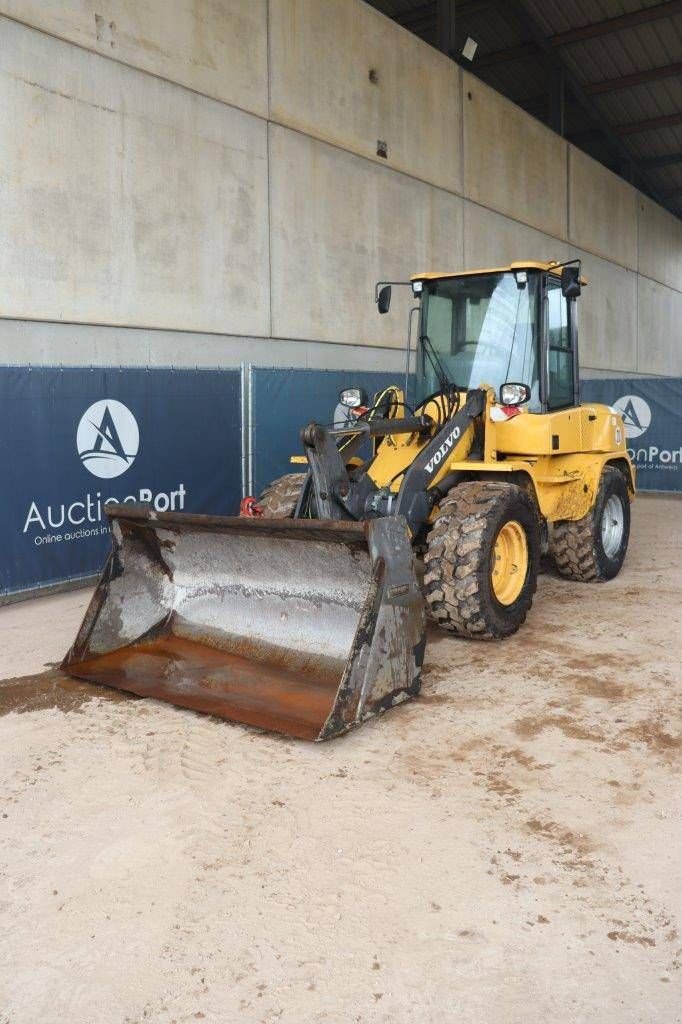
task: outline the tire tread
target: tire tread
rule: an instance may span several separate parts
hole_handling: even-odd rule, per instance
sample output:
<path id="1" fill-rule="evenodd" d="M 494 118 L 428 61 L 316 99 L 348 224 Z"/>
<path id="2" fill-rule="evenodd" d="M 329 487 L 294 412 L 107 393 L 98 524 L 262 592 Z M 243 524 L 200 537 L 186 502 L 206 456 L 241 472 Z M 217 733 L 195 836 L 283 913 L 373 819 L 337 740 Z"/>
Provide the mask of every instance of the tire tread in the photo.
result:
<path id="1" fill-rule="evenodd" d="M 464 636 L 480 639 L 494 639 L 509 634 L 495 627 L 486 613 L 486 598 L 479 579 L 481 562 L 487 554 L 484 550 L 486 526 L 497 504 L 514 491 L 524 494 L 517 486 L 497 481 L 475 481 L 457 485 L 440 503 L 438 516 L 428 537 L 428 549 L 424 557 L 426 569 L 424 580 L 425 597 L 432 619 L 445 630 Z M 530 598 L 536 589 L 536 574 L 532 573 L 530 583 Z M 525 620 L 527 609 L 513 631 Z"/>
<path id="2" fill-rule="evenodd" d="M 263 490 L 258 502 L 263 511 L 264 518 L 272 518 L 279 519 L 292 517 L 304 482 L 306 477 L 306 473 L 290 473 L 274 480 Z"/>
<path id="3" fill-rule="evenodd" d="M 563 520 L 554 525 L 550 542 L 550 549 L 557 571 L 565 578 L 579 582 L 591 582 L 604 580 L 596 544 L 596 533 L 598 526 L 595 518 L 598 505 L 598 495 L 594 504 L 586 516 L 576 521 Z M 620 480 L 623 476 L 616 467 L 606 465 L 602 472 L 600 490 L 608 486 L 609 480 Z"/>

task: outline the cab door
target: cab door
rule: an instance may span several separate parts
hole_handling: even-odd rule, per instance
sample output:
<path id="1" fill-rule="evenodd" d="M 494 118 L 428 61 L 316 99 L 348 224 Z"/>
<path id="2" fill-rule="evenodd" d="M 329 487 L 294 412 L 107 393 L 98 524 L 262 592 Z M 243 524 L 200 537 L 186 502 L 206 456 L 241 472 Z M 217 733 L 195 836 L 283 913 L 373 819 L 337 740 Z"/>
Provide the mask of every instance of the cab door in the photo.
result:
<path id="1" fill-rule="evenodd" d="M 545 411 L 552 411 L 580 405 L 577 343 L 577 309 L 576 298 L 568 299 L 563 296 L 560 278 L 546 273 L 543 292 L 544 315 L 543 374 Z"/>

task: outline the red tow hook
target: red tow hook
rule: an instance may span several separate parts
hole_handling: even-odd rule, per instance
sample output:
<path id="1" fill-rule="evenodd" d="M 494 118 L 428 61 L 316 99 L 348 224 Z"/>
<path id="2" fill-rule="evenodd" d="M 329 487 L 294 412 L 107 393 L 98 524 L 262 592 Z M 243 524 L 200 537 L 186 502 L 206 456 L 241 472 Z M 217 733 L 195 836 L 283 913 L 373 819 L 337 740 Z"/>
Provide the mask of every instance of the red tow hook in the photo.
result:
<path id="1" fill-rule="evenodd" d="M 263 509 L 258 504 L 256 500 L 253 496 L 246 496 L 240 501 L 239 517 L 256 518 L 263 517 L 264 513 Z"/>

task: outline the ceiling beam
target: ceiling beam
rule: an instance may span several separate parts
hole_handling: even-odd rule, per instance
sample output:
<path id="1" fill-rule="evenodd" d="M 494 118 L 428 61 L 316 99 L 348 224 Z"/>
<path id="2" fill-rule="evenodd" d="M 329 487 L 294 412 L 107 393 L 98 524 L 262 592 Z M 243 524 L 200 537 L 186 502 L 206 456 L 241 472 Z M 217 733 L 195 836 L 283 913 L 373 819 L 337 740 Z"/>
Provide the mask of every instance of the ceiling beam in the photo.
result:
<path id="1" fill-rule="evenodd" d="M 559 33 L 551 37 L 551 41 L 554 46 L 562 46 L 624 30 L 665 17 L 671 17 L 682 12 L 682 0 L 668 0 L 656 5 Z"/>
<path id="2" fill-rule="evenodd" d="M 392 16 L 392 20 L 407 28 L 412 28 L 414 24 L 429 23 L 436 23 L 438 2 L 432 2 Z M 466 0 L 466 2 L 457 4 L 456 11 L 458 17 L 476 14 L 495 5 L 498 0 Z"/>
<path id="3" fill-rule="evenodd" d="M 520 59 L 530 55 L 537 55 L 538 51 L 537 46 L 533 43 L 525 43 L 515 46 L 491 52 L 476 59 L 475 62 L 476 68 L 490 67 Z"/>
<path id="4" fill-rule="evenodd" d="M 548 119 L 549 127 L 559 135 L 564 136 L 565 132 L 565 118 L 566 100 L 565 77 L 563 67 L 555 66 L 550 69 L 548 108 Z"/>
<path id="5" fill-rule="evenodd" d="M 676 152 L 674 153 L 666 154 L 651 158 L 648 158 L 641 161 L 642 166 L 646 168 L 661 168 L 674 165 L 682 162 L 682 152 Z"/>
<path id="6" fill-rule="evenodd" d="M 579 147 L 597 142 L 604 141 L 604 137 L 603 132 L 596 129 L 587 129 L 578 133 L 566 135 L 567 141 Z"/>
<path id="7" fill-rule="evenodd" d="M 575 106 L 575 100 L 566 88 L 564 81 L 562 91 L 560 85 L 563 74 L 555 68 L 551 68 L 548 91 L 530 96 L 519 98 L 509 95 L 508 97 L 517 105 L 525 110 L 533 116 L 543 121 L 552 127 L 553 121 L 560 124 L 560 114 L 555 107 L 563 91 L 563 105 L 564 127 L 567 113 L 573 110 Z M 552 90 L 556 94 L 552 98 Z M 557 134 L 566 134 L 565 131 Z M 552 129 L 558 131 L 557 127 Z"/>
<path id="8" fill-rule="evenodd" d="M 598 82 L 584 85 L 585 92 L 589 95 L 595 95 L 627 88 L 667 78 L 678 76 L 682 73 L 682 62 L 673 63 Z"/>
<path id="9" fill-rule="evenodd" d="M 457 15 L 462 16 L 473 15 L 488 10 L 493 7 L 497 6 L 498 0 L 463 0 L 463 2 L 457 4 Z"/>
<path id="10" fill-rule="evenodd" d="M 453 59 L 455 52 L 455 0 L 437 0 L 436 34 L 438 47 L 442 53 Z"/>
<path id="11" fill-rule="evenodd" d="M 425 21 L 435 21 L 437 14 L 437 2 L 432 2 L 399 14 L 393 15 L 393 20 L 404 27 L 411 28 L 413 24 Z"/>
<path id="12" fill-rule="evenodd" d="M 675 113 L 677 114 L 665 115 L 643 120 L 616 125 L 613 129 L 618 136 L 625 136 L 662 128 L 670 127 L 682 124 L 682 113 Z"/>

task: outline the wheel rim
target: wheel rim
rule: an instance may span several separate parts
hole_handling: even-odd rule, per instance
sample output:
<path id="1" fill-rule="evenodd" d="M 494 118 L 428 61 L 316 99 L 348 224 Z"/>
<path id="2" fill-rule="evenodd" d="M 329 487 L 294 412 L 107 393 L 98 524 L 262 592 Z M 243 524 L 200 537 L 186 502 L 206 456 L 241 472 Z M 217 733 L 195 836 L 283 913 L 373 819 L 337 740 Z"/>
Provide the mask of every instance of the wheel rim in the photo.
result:
<path id="1" fill-rule="evenodd" d="M 601 539 L 603 550 L 607 557 L 614 558 L 620 550 L 624 529 L 624 513 L 621 499 L 613 493 L 608 499 L 604 507 L 601 522 Z"/>
<path id="2" fill-rule="evenodd" d="M 497 601 L 504 605 L 510 605 L 517 599 L 524 585 L 528 567 L 528 546 L 525 531 L 519 522 L 513 520 L 506 523 L 498 533 L 493 550 L 491 573 L 492 588 Z"/>

